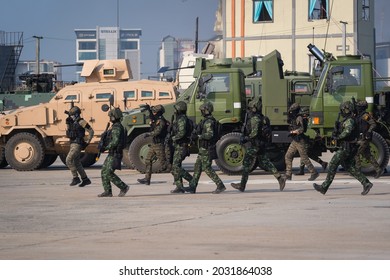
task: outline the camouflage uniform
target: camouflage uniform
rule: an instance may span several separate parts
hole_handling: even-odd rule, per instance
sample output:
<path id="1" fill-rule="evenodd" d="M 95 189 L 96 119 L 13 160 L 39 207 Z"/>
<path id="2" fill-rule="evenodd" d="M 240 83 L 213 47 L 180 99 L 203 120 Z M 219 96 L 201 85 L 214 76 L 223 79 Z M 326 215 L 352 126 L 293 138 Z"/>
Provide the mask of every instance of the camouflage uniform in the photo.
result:
<path id="1" fill-rule="evenodd" d="M 167 122 L 163 115 L 165 111 L 164 107 L 161 105 L 157 105 L 150 108 L 153 114 L 151 117 L 151 124 L 150 122 L 151 129 L 150 133 L 145 134 L 145 138 L 148 137 L 153 137 L 153 142 L 149 149 L 148 153 L 145 159 L 146 168 L 145 173 L 145 178 L 141 179 L 137 179 L 139 183 L 150 185 L 151 176 L 152 172 L 152 166 L 153 162 L 156 158 L 161 161 L 162 169 L 163 170 L 167 169 L 167 164 L 164 141 L 167 134 Z"/>
<path id="2" fill-rule="evenodd" d="M 211 149 L 215 148 L 215 143 L 213 143 L 215 136 L 214 134 L 215 132 L 216 121 L 212 115 L 213 110 L 213 106 L 211 102 L 207 102 L 201 105 L 199 108 L 204 118 L 197 126 L 197 130 L 198 144 L 199 150 L 197 159 L 194 167 L 194 171 L 193 178 L 189 184 L 189 187 L 185 187 L 183 188 L 186 192 L 195 193 L 202 171 L 204 171 L 212 180 L 218 187 L 212 192 L 216 194 L 223 192 L 226 188 L 221 180 L 211 166 L 213 158 L 215 151 L 211 152 Z"/>
<path id="3" fill-rule="evenodd" d="M 67 155 L 66 160 L 66 165 L 70 170 L 72 174 L 73 178 L 70 184 L 72 186 L 79 184 L 80 187 L 84 187 L 85 185 L 92 184 L 90 180 L 87 176 L 85 171 L 81 163 L 80 157 L 81 153 L 90 142 L 94 134 L 94 132 L 92 128 L 85 120 L 80 117 L 81 111 L 79 107 L 75 106 L 70 109 L 69 113 L 69 117 L 66 119 L 67 131 L 66 130 L 67 135 L 70 140 L 70 149 Z M 88 131 L 89 137 L 86 143 L 84 139 L 86 129 Z M 80 181 L 79 174 L 81 178 Z"/>
<path id="4" fill-rule="evenodd" d="M 190 121 L 186 115 L 187 107 L 186 103 L 180 100 L 174 107 L 176 111 L 176 120 L 173 124 L 173 131 L 171 140 L 172 140 L 174 147 L 173 159 L 171 172 L 174 178 L 174 182 L 176 186 L 176 188 L 170 192 L 173 193 L 184 193 L 183 186 L 183 178 L 189 182 L 194 178 L 182 167 L 182 162 L 189 153 L 190 139 L 192 131 L 189 125 Z"/>
<path id="5" fill-rule="evenodd" d="M 252 101 L 249 105 L 248 112 L 249 110 L 248 117 L 249 121 L 246 126 L 245 131 L 245 136 L 241 140 L 241 145 L 248 141 L 250 142 L 250 146 L 247 149 L 244 157 L 243 164 L 243 168 L 242 175 L 240 183 L 231 183 L 232 187 L 239 190 L 239 191 L 244 192 L 245 190 L 251 168 L 256 160 L 257 158 L 259 161 L 259 166 L 264 170 L 272 172 L 275 177 L 279 183 L 280 190 L 284 189 L 286 179 L 281 175 L 265 153 L 265 148 L 266 142 L 262 134 L 264 121 L 264 115 L 261 114 L 261 102 Z"/>
<path id="6" fill-rule="evenodd" d="M 125 130 L 120 121 L 122 117 L 122 111 L 118 108 L 114 108 L 108 113 L 110 120 L 113 124 L 111 128 L 107 134 L 108 139 L 107 140 L 108 144 L 104 148 L 109 151 L 108 155 L 103 164 L 101 175 L 104 192 L 98 195 L 98 197 L 112 197 L 112 191 L 111 182 L 115 185 L 121 190 L 118 196 L 124 196 L 127 192 L 129 190 L 129 186 L 126 184 L 114 173 L 116 169 L 121 170 L 121 161 L 123 157 L 123 150 L 125 143 Z"/>
<path id="7" fill-rule="evenodd" d="M 370 143 L 372 138 L 372 134 L 376 126 L 376 122 L 374 118 L 366 111 L 368 105 L 366 101 L 359 101 L 357 104 L 357 115 L 355 118 L 360 131 L 358 142 L 358 149 L 355 160 L 356 160 L 356 168 L 360 170 L 361 168 L 361 161 L 363 157 L 370 162 L 374 166 L 375 170 L 375 178 L 379 178 L 384 170 L 380 166 L 375 158 L 372 154 L 370 148 Z"/>
<path id="8" fill-rule="evenodd" d="M 355 122 L 353 118 L 353 106 L 351 102 L 347 101 L 340 105 L 340 110 L 344 119 L 341 123 L 341 131 L 339 135 L 334 135 L 334 139 L 339 143 L 339 148 L 333 156 L 329 164 L 327 176 L 324 182 L 320 185 L 314 183 L 313 186 L 316 190 L 324 194 L 326 193 L 334 178 L 338 167 L 340 164 L 355 178 L 363 185 L 363 190 L 362 195 L 366 195 L 372 187 L 372 183 L 355 167 L 355 158 L 357 151 L 357 146 L 356 139 L 358 135 Z"/>
<path id="9" fill-rule="evenodd" d="M 307 136 L 304 134 L 305 130 L 303 117 L 299 114 L 300 108 L 299 104 L 293 103 L 289 109 L 290 134 L 293 139 L 285 155 L 286 170 L 285 177 L 290 180 L 292 176 L 292 164 L 295 153 L 298 151 L 300 157 L 302 161 L 307 167 L 311 174 L 310 178 L 307 180 L 311 181 L 315 180 L 319 175 L 310 160 L 307 154 Z"/>

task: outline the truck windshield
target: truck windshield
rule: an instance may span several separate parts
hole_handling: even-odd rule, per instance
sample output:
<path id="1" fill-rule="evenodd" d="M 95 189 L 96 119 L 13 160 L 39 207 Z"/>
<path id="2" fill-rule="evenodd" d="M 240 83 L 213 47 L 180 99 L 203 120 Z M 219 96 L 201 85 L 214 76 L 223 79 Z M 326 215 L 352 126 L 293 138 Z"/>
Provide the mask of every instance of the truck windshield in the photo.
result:
<path id="1" fill-rule="evenodd" d="M 314 91 L 313 97 L 318 97 L 319 90 L 324 83 L 325 78 L 328 71 L 329 65 L 330 64 L 325 64 L 323 69 L 322 71 L 316 87 Z"/>

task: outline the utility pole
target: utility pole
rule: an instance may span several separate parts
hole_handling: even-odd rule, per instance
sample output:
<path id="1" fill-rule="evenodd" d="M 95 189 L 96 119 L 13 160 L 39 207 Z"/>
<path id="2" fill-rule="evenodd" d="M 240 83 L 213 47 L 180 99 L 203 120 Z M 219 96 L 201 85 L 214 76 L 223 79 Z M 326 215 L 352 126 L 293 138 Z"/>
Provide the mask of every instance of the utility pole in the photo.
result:
<path id="1" fill-rule="evenodd" d="M 344 57 L 346 54 L 346 25 L 349 23 L 342 21 L 339 22 L 343 25 L 342 30 L 342 51 Z"/>
<path id="2" fill-rule="evenodd" d="M 36 39 L 36 72 L 37 76 L 36 81 L 36 86 L 38 92 L 38 87 L 40 71 L 40 40 L 44 38 L 41 36 L 34 36 L 32 37 Z"/>
<path id="3" fill-rule="evenodd" d="M 196 19 L 196 24 L 195 39 L 195 53 L 198 53 L 198 46 L 199 42 L 198 37 L 198 16 Z"/>

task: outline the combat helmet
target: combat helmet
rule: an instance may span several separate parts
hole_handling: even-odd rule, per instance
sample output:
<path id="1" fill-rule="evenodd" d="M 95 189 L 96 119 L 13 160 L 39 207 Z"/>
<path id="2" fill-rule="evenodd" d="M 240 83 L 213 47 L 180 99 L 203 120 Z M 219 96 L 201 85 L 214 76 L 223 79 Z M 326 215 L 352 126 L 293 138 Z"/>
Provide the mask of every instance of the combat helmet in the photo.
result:
<path id="1" fill-rule="evenodd" d="M 363 100 L 356 103 L 356 108 L 358 112 L 362 112 L 366 110 L 368 108 L 368 104 L 366 100 Z"/>
<path id="2" fill-rule="evenodd" d="M 69 111 L 69 115 L 72 116 L 79 116 L 81 113 L 81 109 L 77 106 L 73 106 Z"/>
<path id="3" fill-rule="evenodd" d="M 211 115 L 214 109 L 213 104 L 209 101 L 205 102 L 207 103 L 202 104 L 199 108 L 199 109 L 201 112 L 203 116 L 209 115 L 210 113 Z"/>
<path id="4" fill-rule="evenodd" d="M 113 108 L 115 109 L 111 109 L 108 113 L 109 118 L 115 121 L 120 121 L 122 119 L 123 115 L 121 110 L 119 109 L 121 108 Z"/>
<path id="5" fill-rule="evenodd" d="M 260 112 L 261 114 L 262 108 L 262 104 L 261 100 L 257 100 L 255 99 L 251 101 L 250 101 L 248 105 L 248 108 L 251 110 L 255 109 L 256 112 Z"/>
<path id="6" fill-rule="evenodd" d="M 290 107 L 288 112 L 290 116 L 291 115 L 295 116 L 298 115 L 299 112 L 301 108 L 299 104 L 300 103 L 293 103 Z"/>
<path id="7" fill-rule="evenodd" d="M 343 102 L 340 106 L 340 110 L 341 114 L 343 117 L 348 117 L 346 116 L 352 115 L 353 111 L 353 105 L 351 101 L 347 101 Z"/>
<path id="8" fill-rule="evenodd" d="M 161 115 L 165 113 L 165 107 L 164 109 L 163 105 L 159 105 L 161 104 L 154 106 L 151 107 L 151 111 L 156 114 L 159 115 Z"/>
<path id="9" fill-rule="evenodd" d="M 184 101 L 181 101 L 177 102 L 174 106 L 174 107 L 178 114 L 185 114 L 187 110 L 187 105 Z"/>

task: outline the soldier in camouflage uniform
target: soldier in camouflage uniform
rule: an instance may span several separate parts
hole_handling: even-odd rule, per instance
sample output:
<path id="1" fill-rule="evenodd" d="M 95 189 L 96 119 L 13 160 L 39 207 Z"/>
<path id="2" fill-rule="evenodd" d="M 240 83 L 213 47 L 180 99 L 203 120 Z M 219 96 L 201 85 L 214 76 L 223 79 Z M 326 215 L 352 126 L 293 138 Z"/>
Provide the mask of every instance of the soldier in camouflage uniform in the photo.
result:
<path id="1" fill-rule="evenodd" d="M 184 193 L 183 186 L 183 178 L 189 182 L 193 179 L 192 175 L 187 172 L 182 166 L 182 162 L 189 154 L 190 144 L 191 140 L 192 128 L 190 124 L 190 121 L 186 115 L 187 108 L 187 104 L 183 101 L 179 101 L 174 107 L 175 108 L 176 120 L 173 122 L 172 137 L 171 139 L 173 143 L 173 157 L 172 168 L 171 172 L 174 178 L 174 182 L 176 186 L 176 188 L 170 192 L 173 193 Z"/>
<path id="2" fill-rule="evenodd" d="M 340 122 L 341 131 L 333 134 L 333 139 L 338 142 L 339 149 L 334 154 L 329 164 L 327 176 L 324 182 L 320 185 L 314 183 L 313 186 L 318 192 L 325 194 L 334 179 L 337 169 L 340 164 L 354 177 L 363 185 L 363 190 L 362 195 L 365 195 L 369 192 L 373 185 L 360 171 L 355 165 L 355 157 L 358 149 L 357 145 L 358 129 L 356 128 L 356 124 L 353 117 L 353 105 L 349 100 L 340 105 L 340 111 L 341 115 L 344 119 Z"/>
<path id="3" fill-rule="evenodd" d="M 306 129 L 303 117 L 300 113 L 300 105 L 297 103 L 293 103 L 290 107 L 288 113 L 288 121 L 290 125 L 290 134 L 292 138 L 292 141 L 285 155 L 286 171 L 285 175 L 286 179 L 291 180 L 292 174 L 292 164 L 295 153 L 298 152 L 300 157 L 303 162 L 307 167 L 311 174 L 310 178 L 307 180 L 311 181 L 315 180 L 319 175 L 310 160 L 307 154 L 307 136 L 304 134 Z"/>
<path id="4" fill-rule="evenodd" d="M 363 100 L 364 101 L 360 101 L 356 104 L 357 114 L 355 117 L 355 119 L 359 128 L 358 151 L 355 159 L 356 161 L 356 168 L 360 170 L 361 168 L 361 163 L 362 157 L 369 161 L 373 165 L 375 169 L 375 178 L 379 178 L 382 174 L 383 170 L 378 163 L 375 158 L 372 154 L 370 148 L 370 144 L 372 137 L 373 132 L 376 127 L 376 120 L 365 110 L 369 107 L 367 101 Z"/>
<path id="5" fill-rule="evenodd" d="M 285 185 L 286 179 L 285 177 L 281 175 L 273 164 L 269 159 L 265 152 L 265 146 L 266 140 L 263 135 L 264 115 L 261 114 L 262 106 L 261 101 L 254 100 L 249 103 L 247 119 L 250 120 L 248 121 L 245 130 L 245 135 L 241 137 L 240 143 L 243 144 L 249 141 L 251 145 L 247 148 L 243 162 L 243 170 L 241 179 L 241 183 L 231 183 L 232 187 L 244 193 L 250 170 L 257 158 L 259 161 L 259 166 L 263 169 L 267 171 L 271 171 L 279 183 L 280 190 L 283 190 Z"/>
<path id="6" fill-rule="evenodd" d="M 103 164 L 101 175 L 104 192 L 98 195 L 98 197 L 112 197 L 112 190 L 111 183 L 117 186 L 120 190 L 119 197 L 123 197 L 129 191 L 129 186 L 126 184 L 114 173 L 116 169 L 121 170 L 121 163 L 123 156 L 123 149 L 125 145 L 125 130 L 121 123 L 122 115 L 122 111 L 118 108 L 114 108 L 109 111 L 108 115 L 110 120 L 113 124 L 110 130 L 108 130 L 106 142 L 109 144 L 103 149 L 108 150 L 108 155 Z"/>
<path id="7" fill-rule="evenodd" d="M 197 159 L 195 164 L 193 178 L 189 184 L 189 187 L 185 187 L 183 188 L 186 192 L 195 193 L 202 171 L 204 171 L 213 181 L 218 187 L 211 193 L 218 194 L 226 190 L 226 188 L 221 180 L 216 173 L 212 168 L 211 164 L 213 159 L 215 159 L 216 153 L 215 147 L 216 121 L 212 114 L 214 108 L 212 103 L 208 101 L 200 106 L 199 109 L 203 117 L 204 117 L 197 126 L 196 130 L 198 141 L 198 146 L 199 150 Z"/>
<path id="8" fill-rule="evenodd" d="M 163 115 L 165 111 L 164 107 L 161 105 L 151 106 L 151 111 L 152 113 L 150 117 L 151 118 L 150 123 L 150 133 L 145 133 L 145 138 L 149 137 L 153 137 L 153 142 L 149 149 L 148 153 L 145 159 L 146 167 L 145 174 L 145 178 L 137 179 L 138 182 L 142 184 L 150 185 L 152 171 L 152 167 L 153 161 L 156 158 L 161 161 L 162 169 L 164 171 L 167 167 L 167 163 L 164 143 L 167 135 L 167 121 Z"/>
<path id="9" fill-rule="evenodd" d="M 94 130 L 92 128 L 84 119 L 80 117 L 81 111 L 79 107 L 73 106 L 69 111 L 69 115 L 66 120 L 66 124 L 67 128 L 66 132 L 67 136 L 70 140 L 70 149 L 67 155 L 66 160 L 66 165 L 70 170 L 72 174 L 73 178 L 70 184 L 72 186 L 79 184 L 79 187 L 83 187 L 87 185 L 92 184 L 86 173 L 81 163 L 80 157 L 81 151 L 85 149 L 90 142 L 94 134 Z M 86 129 L 89 135 L 87 142 L 84 140 Z"/>

